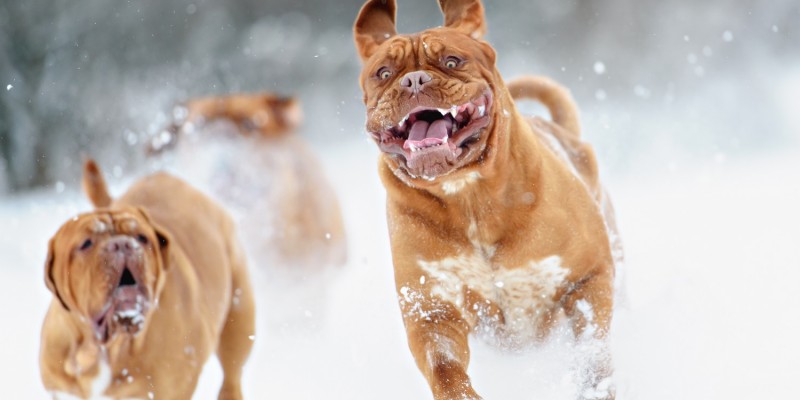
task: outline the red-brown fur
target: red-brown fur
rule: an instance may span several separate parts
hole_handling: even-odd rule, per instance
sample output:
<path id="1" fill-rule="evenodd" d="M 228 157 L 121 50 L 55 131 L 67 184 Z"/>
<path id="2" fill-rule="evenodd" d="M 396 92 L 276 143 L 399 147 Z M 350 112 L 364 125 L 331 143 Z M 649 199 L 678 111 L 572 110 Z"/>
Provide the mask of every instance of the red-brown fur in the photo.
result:
<path id="1" fill-rule="evenodd" d="M 50 240 L 44 280 L 54 296 L 42 326 L 40 370 L 45 389 L 55 393 L 67 393 L 80 398 L 90 398 L 93 382 L 101 376 L 102 365 L 109 365 L 111 377 L 101 393 L 93 394 L 116 398 L 190 399 L 206 359 L 212 352 L 217 354 L 225 375 L 219 399 L 241 399 L 241 373 L 254 339 L 254 302 L 244 255 L 237 240 L 233 222 L 221 208 L 182 181 L 163 173 L 152 175 L 138 181 L 119 199 L 111 200 L 101 173 L 93 161 L 88 160 L 84 169 L 84 191 L 98 209 L 77 216 L 64 224 Z M 104 338 L 94 325 L 115 292 L 108 293 L 120 281 L 119 272 L 109 262 L 109 246 L 119 239 L 136 240 L 141 251 L 140 257 L 129 258 L 124 264 L 146 288 L 150 305 L 136 333 L 118 331 Z M 104 319 L 112 327 L 116 322 L 109 317 Z"/>
<path id="2" fill-rule="evenodd" d="M 613 227 L 613 214 L 600 186 L 594 153 L 589 145 L 581 141 L 576 108 L 568 92 L 556 83 L 541 77 L 522 78 L 506 85 L 495 67 L 495 51 L 481 37 L 486 29 L 480 0 L 440 0 L 446 25 L 410 35 L 398 35 L 395 29 L 395 1 L 367 1 L 354 24 L 354 38 L 364 66 L 360 79 L 367 111 L 367 129 L 379 143 L 385 140 L 381 132 L 418 106 L 444 108 L 475 98 L 487 89 L 491 91 L 490 121 L 473 143 L 466 142 L 459 156 L 441 161 L 436 154 L 414 166 L 409 161 L 412 154 L 383 153 L 378 170 L 387 192 L 387 211 L 396 283 L 410 348 L 436 399 L 480 399 L 466 372 L 469 361 L 468 336 L 488 314 L 498 335 L 507 331 L 511 310 L 502 308 L 506 299 L 488 295 L 480 287 L 498 282 L 467 281 L 457 274 L 520 274 L 535 285 L 537 277 L 525 276 L 528 266 L 556 258 L 568 272 L 551 295 L 539 303 L 529 294 L 532 304 L 541 304 L 536 337 L 543 337 L 561 314 L 570 319 L 577 337 L 589 335 L 601 342 L 606 339 L 612 316 L 614 268 L 608 230 Z M 537 98 L 549 108 L 554 122 L 523 117 L 516 109 L 515 98 Z M 463 295 L 454 295 L 461 304 L 443 296 L 450 282 L 430 269 L 449 267 L 460 279 Z M 582 383 L 591 389 L 611 374 L 610 358 L 603 357 L 591 365 L 590 380 Z M 408 92 L 404 78 L 413 71 L 422 71 L 431 78 L 418 94 Z M 581 300 L 591 307 L 593 316 L 579 310 Z M 444 65 L 454 55 L 463 62 Z M 614 399 L 613 388 L 603 398 Z M 512 332 L 510 343 L 520 344 Z"/>

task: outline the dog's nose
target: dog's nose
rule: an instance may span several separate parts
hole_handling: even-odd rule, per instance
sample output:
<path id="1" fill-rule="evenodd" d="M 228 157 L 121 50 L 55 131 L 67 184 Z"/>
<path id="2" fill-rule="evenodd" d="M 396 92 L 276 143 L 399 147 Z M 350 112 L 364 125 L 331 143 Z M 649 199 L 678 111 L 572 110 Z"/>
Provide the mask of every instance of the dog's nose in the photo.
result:
<path id="1" fill-rule="evenodd" d="M 418 94 L 433 78 L 427 73 L 423 71 L 415 71 L 406 74 L 401 81 L 400 85 L 413 94 Z"/>
<path id="2" fill-rule="evenodd" d="M 126 236 L 119 236 L 111 239 L 106 243 L 106 250 L 110 252 L 118 252 L 131 253 L 138 250 L 140 247 L 138 243 L 133 238 Z"/>

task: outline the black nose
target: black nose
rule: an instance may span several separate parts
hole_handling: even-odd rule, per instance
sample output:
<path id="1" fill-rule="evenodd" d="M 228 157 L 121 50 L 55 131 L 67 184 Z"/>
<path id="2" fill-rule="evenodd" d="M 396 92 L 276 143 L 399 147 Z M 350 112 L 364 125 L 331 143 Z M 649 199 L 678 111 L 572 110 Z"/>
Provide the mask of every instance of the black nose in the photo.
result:
<path id="1" fill-rule="evenodd" d="M 126 266 L 124 269 L 118 286 L 120 287 L 125 286 L 129 286 L 136 285 L 136 281 L 129 269 Z"/>

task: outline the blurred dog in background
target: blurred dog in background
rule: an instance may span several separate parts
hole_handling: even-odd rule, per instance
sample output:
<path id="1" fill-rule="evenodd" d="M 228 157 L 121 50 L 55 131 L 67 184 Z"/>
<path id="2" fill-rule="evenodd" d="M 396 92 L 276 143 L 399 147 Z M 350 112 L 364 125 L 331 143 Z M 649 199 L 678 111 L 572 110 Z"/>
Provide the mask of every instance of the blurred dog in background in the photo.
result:
<path id="1" fill-rule="evenodd" d="M 269 263 L 307 265 L 343 265 L 347 257 L 347 245 L 342 217 L 336 194 L 324 176 L 319 160 L 307 144 L 296 132 L 303 120 L 300 102 L 294 98 L 262 93 L 199 98 L 190 100 L 174 109 L 174 123 L 162 134 L 155 137 L 148 146 L 148 154 L 173 153 L 176 171 L 191 181 L 203 186 L 233 212 L 254 256 Z"/>

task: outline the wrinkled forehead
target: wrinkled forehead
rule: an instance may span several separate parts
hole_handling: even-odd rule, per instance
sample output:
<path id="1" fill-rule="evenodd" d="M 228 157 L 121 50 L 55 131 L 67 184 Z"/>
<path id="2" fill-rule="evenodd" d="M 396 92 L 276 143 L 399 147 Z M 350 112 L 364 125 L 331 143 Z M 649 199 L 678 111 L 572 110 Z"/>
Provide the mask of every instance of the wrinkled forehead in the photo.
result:
<path id="1" fill-rule="evenodd" d="M 398 64 L 406 64 L 411 60 L 421 63 L 427 61 L 438 61 L 451 52 L 459 54 L 463 53 L 478 54 L 482 51 L 478 41 L 465 34 L 450 28 L 439 27 L 430 29 L 416 34 L 397 35 L 384 42 L 372 58 L 374 64 L 388 61 Z"/>
<path id="2" fill-rule="evenodd" d="M 141 215 L 135 212 L 126 210 L 120 211 L 115 210 L 113 211 L 103 211 L 81 214 L 76 216 L 65 225 L 63 231 L 66 233 L 83 233 L 93 235 L 126 233 L 138 229 L 146 223 L 143 219 Z"/>

